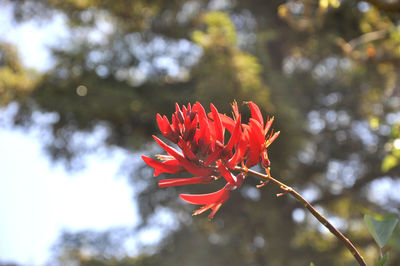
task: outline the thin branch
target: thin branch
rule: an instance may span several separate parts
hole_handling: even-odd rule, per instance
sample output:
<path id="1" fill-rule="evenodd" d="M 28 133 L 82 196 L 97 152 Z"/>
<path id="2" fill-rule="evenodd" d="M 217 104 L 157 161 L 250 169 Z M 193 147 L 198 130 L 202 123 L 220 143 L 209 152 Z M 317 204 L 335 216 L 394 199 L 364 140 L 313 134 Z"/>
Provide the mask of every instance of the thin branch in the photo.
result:
<path id="1" fill-rule="evenodd" d="M 278 180 L 271 177 L 269 169 L 270 168 L 266 169 L 267 175 L 262 174 L 252 170 L 242 167 L 236 166 L 235 170 L 247 173 L 262 179 L 262 180 L 271 182 L 278 186 L 282 190 L 286 193 L 290 194 L 298 200 L 304 207 L 308 209 L 313 216 L 317 218 L 320 223 L 322 224 L 341 241 L 342 241 L 347 248 L 352 254 L 361 266 L 367 266 L 363 258 L 353 244 L 321 214 L 307 201 L 297 192 L 292 188 L 283 183 Z"/>
<path id="2" fill-rule="evenodd" d="M 349 46 L 350 44 L 351 49 L 353 49 L 357 46 L 361 44 L 362 44 L 378 40 L 383 39 L 387 36 L 388 32 L 388 30 L 384 29 L 386 30 L 380 30 L 366 33 L 348 42 Z"/>
<path id="3" fill-rule="evenodd" d="M 356 49 L 358 46 L 380 40 L 383 40 L 388 37 L 389 31 L 385 29 L 372 32 L 366 33 L 358 37 L 347 42 L 344 39 L 340 38 L 337 39 L 337 45 L 342 49 L 343 53 L 351 59 L 357 62 L 364 63 L 368 62 L 377 64 L 378 63 L 387 63 L 400 64 L 400 57 L 393 55 L 394 54 L 382 53 L 376 54 L 374 47 L 370 50 L 362 51 Z"/>
<path id="4" fill-rule="evenodd" d="M 355 57 L 352 54 L 355 48 L 360 45 L 363 44 L 383 39 L 387 36 L 388 32 L 387 30 L 379 30 L 372 32 L 366 33 L 358 37 L 353 39 L 348 42 L 341 38 L 338 38 L 337 43 L 345 54 L 351 57 Z M 358 54 L 357 57 L 361 57 Z"/>

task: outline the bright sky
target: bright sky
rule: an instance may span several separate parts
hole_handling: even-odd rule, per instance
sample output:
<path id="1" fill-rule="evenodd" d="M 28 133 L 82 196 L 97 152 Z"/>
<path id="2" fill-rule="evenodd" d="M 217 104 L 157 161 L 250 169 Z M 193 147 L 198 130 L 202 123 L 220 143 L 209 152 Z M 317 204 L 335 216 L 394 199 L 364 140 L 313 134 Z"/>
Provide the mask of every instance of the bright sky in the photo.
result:
<path id="1" fill-rule="evenodd" d="M 111 154 L 96 154 L 89 157 L 86 169 L 75 174 L 68 173 L 60 166 L 53 166 L 42 150 L 40 136 L 35 132 L 25 132 L 0 125 L 0 162 L 1 166 L 0 187 L 0 263 L 8 261 L 20 263 L 26 265 L 41 265 L 47 260 L 50 253 L 49 249 L 59 235 L 62 229 L 78 230 L 87 229 L 105 229 L 116 226 L 132 226 L 137 222 L 135 205 L 133 204 L 131 188 L 125 179 L 116 175 L 120 165 L 125 156 L 123 151 L 119 150 L 107 151 Z M 51 67 L 51 59 L 46 47 L 56 43 L 59 38 L 67 35 L 61 16 L 55 17 L 52 21 L 41 24 L 32 23 L 12 24 L 10 9 L 4 2 L 0 6 L 0 39 L 7 40 L 18 45 L 21 57 L 26 65 L 43 71 Z M 5 111 L 0 111 L 0 120 L 5 119 L 7 115 Z"/>
<path id="2" fill-rule="evenodd" d="M 87 169 L 74 174 L 66 173 L 62 167 L 52 166 L 48 159 L 44 156 L 39 139 L 33 135 L 14 130 L 6 130 L 0 129 L 0 160 L 1 164 L 0 191 L 0 261 L 15 261 L 31 265 L 43 264 L 49 255 L 49 248 L 54 242 L 62 229 L 78 230 L 83 229 L 105 229 L 115 226 L 133 226 L 136 221 L 135 209 L 132 200 L 132 192 L 125 179 L 116 177 L 119 166 L 124 157 L 123 152 L 117 151 L 108 156 L 90 156 Z"/>
<path id="3" fill-rule="evenodd" d="M 27 22 L 20 24 L 18 24 L 12 21 L 11 6 L 0 2 L 0 40 L 6 40 L 15 44 L 18 46 L 20 56 L 26 66 L 35 68 L 41 71 L 51 68 L 51 56 L 47 49 L 50 45 L 55 45 L 60 39 L 68 36 L 68 32 L 65 26 L 65 21 L 61 15 L 53 17 L 51 21 L 46 20 L 41 23 Z"/>

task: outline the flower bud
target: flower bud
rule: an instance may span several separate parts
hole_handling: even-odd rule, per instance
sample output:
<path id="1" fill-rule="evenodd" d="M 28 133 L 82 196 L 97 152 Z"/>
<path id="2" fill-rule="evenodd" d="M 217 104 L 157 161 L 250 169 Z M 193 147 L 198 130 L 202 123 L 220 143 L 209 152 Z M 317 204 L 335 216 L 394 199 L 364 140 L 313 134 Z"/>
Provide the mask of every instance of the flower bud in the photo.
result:
<path id="1" fill-rule="evenodd" d="M 269 161 L 267 150 L 265 149 L 262 153 L 261 157 L 262 157 L 261 163 L 263 168 L 268 168 L 270 165 L 270 159 Z"/>

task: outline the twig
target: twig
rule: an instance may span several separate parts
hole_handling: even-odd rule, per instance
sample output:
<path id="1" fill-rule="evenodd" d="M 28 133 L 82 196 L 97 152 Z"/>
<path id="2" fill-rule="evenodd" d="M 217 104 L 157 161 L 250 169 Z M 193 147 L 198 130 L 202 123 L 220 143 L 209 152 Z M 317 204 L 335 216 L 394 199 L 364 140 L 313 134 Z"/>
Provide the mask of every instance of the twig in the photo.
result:
<path id="1" fill-rule="evenodd" d="M 367 266 L 363 258 L 353 244 L 321 214 L 308 202 L 297 192 L 292 188 L 272 177 L 271 177 L 269 168 L 266 169 L 267 175 L 262 174 L 252 170 L 242 167 L 236 166 L 235 170 L 247 173 L 260 178 L 265 181 L 269 181 L 273 183 L 286 193 L 290 194 L 298 200 L 306 208 L 310 211 L 313 216 L 317 218 L 320 223 L 321 223 L 332 233 L 340 240 L 344 243 L 347 248 L 352 254 L 361 266 Z"/>
<path id="2" fill-rule="evenodd" d="M 348 42 L 348 46 L 349 44 L 352 50 L 353 49 L 357 46 L 361 44 L 362 44 L 378 40 L 383 39 L 387 36 L 388 32 L 388 30 L 384 29 L 385 30 L 380 30 L 366 33 Z"/>

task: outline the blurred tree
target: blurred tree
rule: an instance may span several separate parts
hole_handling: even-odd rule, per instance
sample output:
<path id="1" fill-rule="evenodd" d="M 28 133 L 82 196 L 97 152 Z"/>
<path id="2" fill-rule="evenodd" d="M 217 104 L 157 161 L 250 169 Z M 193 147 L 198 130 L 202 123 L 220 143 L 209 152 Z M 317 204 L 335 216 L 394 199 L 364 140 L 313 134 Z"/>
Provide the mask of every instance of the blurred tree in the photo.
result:
<path id="1" fill-rule="evenodd" d="M 27 96 L 31 93 L 35 86 L 38 78 L 38 76 L 33 70 L 29 70 L 23 67 L 17 52 L 14 47 L 10 44 L 4 42 L 0 42 L 0 106 L 6 106 L 11 102 L 16 100 L 23 101 L 25 100 Z"/>
<path id="2" fill-rule="evenodd" d="M 184 103 L 200 100 L 204 105 L 211 102 L 227 113 L 231 100 L 253 100 L 261 106 L 265 114 L 274 114 L 278 119 L 274 127 L 283 133 L 271 148 L 272 171 L 274 176 L 281 178 L 301 191 L 351 239 L 370 263 L 377 260 L 378 251 L 373 248 L 374 242 L 361 222 L 364 209 L 380 212 L 390 211 L 398 213 L 399 198 L 378 194 L 375 188 L 379 182 L 388 182 L 392 185 L 399 184 L 398 131 L 400 99 L 400 42 L 399 13 L 396 3 L 376 0 L 360 1 L 321 0 L 316 2 L 303 0 L 273 1 L 96 1 L 8 0 L 14 7 L 15 18 L 20 21 L 28 19 L 41 19 L 58 14 L 65 15 L 72 37 L 54 51 L 55 66 L 23 90 L 24 94 L 17 93 L 20 85 L 7 85 L 14 96 L 2 102 L 18 101 L 21 107 L 15 121 L 28 125 L 33 123 L 31 115 L 34 110 L 57 113 L 59 118 L 52 126 L 54 140 L 47 147 L 54 159 L 72 160 L 84 151 L 84 146 L 77 148 L 72 143 L 76 132 L 89 132 L 101 124 L 109 130 L 105 145 L 118 145 L 132 151 L 151 149 L 146 143 L 155 129 L 155 113 L 170 114 L 175 102 Z M 226 203 L 212 224 L 200 217 L 192 218 L 177 196 L 179 191 L 194 192 L 187 188 L 158 189 L 148 168 L 130 167 L 132 185 L 141 189 L 137 197 L 143 221 L 142 226 L 153 225 L 155 215 L 161 210 L 169 210 L 179 229 L 169 231 L 155 252 L 135 258 L 104 257 L 101 250 L 79 261 L 84 265 L 226 265 L 308 265 L 311 260 L 317 265 L 356 265 L 350 253 L 325 231 L 292 199 L 284 197 L 276 199 L 277 189 L 268 186 L 261 190 L 254 189 L 255 180 L 250 181 Z M 392 251 L 388 265 L 399 265 L 399 252 Z M 60 240 L 59 250 L 70 250 L 69 241 Z M 80 251 L 85 246 L 73 244 L 74 250 Z M 212 191 L 206 184 L 201 192 Z M 67 252 L 67 257 L 76 258 Z"/>

